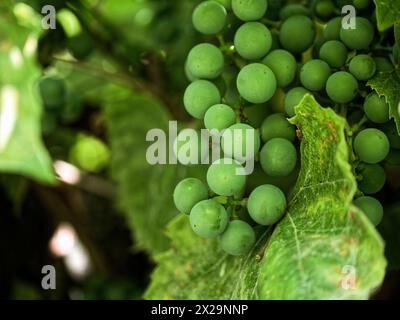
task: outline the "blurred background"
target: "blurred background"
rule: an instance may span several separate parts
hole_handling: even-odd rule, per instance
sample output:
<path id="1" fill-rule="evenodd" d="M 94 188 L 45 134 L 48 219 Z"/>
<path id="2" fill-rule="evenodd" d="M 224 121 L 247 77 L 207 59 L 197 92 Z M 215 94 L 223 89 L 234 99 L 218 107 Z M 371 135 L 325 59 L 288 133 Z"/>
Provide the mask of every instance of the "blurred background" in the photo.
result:
<path id="1" fill-rule="evenodd" d="M 152 166 L 146 163 L 145 155 L 148 144 L 145 139 L 148 130 L 154 128 L 167 129 L 168 120 L 178 120 L 180 127 L 199 127 L 185 112 L 182 103 L 183 92 L 188 83 L 184 70 L 186 55 L 193 45 L 203 40 L 192 28 L 191 12 L 199 0 L 29 0 L 24 1 L 2 0 L 0 4 L 0 95 L 3 107 L 0 111 L 0 299 L 141 299 L 154 266 L 153 257 L 169 249 L 169 241 L 164 232 L 165 225 L 177 214 L 171 196 L 177 181 L 186 176 L 203 177 L 204 167 Z M 399 272 L 391 271 L 376 298 L 391 298 L 399 296 Z M 51 264 L 56 270 L 56 290 L 42 290 L 42 267 Z M 41 9 L 48 3 L 56 8 L 56 29 L 43 29 Z M 399 220 L 382 223 L 385 234 L 399 242 Z M 59 85 L 47 88 L 48 99 L 43 99 L 38 82 L 44 77 Z M 398 246 L 390 249 L 393 260 L 399 262 Z M 51 91 L 62 97 L 62 101 L 51 101 Z"/>

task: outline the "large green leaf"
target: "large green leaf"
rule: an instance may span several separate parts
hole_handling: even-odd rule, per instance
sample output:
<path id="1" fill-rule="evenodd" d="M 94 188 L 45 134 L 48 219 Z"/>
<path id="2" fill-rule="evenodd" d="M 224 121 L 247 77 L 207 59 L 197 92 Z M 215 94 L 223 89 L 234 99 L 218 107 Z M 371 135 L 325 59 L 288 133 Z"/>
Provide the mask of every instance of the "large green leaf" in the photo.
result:
<path id="1" fill-rule="evenodd" d="M 292 121 L 300 128 L 303 138 L 301 146 L 302 160 L 302 167 L 299 178 L 289 204 L 288 213 L 275 229 L 262 263 L 259 282 L 260 297 L 264 299 L 365 299 L 383 280 L 386 263 L 383 251 L 383 242 L 375 229 L 363 213 L 351 204 L 356 188 L 356 182 L 348 162 L 348 148 L 344 134 L 345 120 L 338 116 L 329 108 L 321 109 L 311 96 L 307 96 L 296 110 L 296 116 Z M 349 289 L 345 282 L 350 271 L 354 273 L 355 288 Z"/>
<path id="2" fill-rule="evenodd" d="M 391 27 L 395 22 L 400 21 L 400 1 L 394 0 L 374 0 L 376 7 L 376 13 L 377 17 L 378 29 L 381 31 L 385 30 Z"/>
<path id="3" fill-rule="evenodd" d="M 384 276 L 385 264 L 382 242 L 375 229 L 362 213 L 350 204 L 356 189 L 356 183 L 347 160 L 348 152 L 344 134 L 345 120 L 336 115 L 332 110 L 321 108 L 311 96 L 307 96 L 297 108 L 297 116 L 294 120 L 302 130 L 303 137 L 301 150 L 302 156 L 302 167 L 299 179 L 290 202 L 288 214 L 278 225 L 270 239 L 266 231 L 260 236 L 257 244 L 250 254 L 244 257 L 234 257 L 224 254 L 219 248 L 217 240 L 201 240 L 191 231 L 186 217 L 178 217 L 169 225 L 168 234 L 172 241 L 172 249 L 156 257 L 158 265 L 152 276 L 152 281 L 144 297 L 151 299 L 308 299 L 367 298 L 373 288 L 379 285 Z M 349 267 L 355 268 L 356 274 L 355 290 L 346 290 L 339 285 L 343 276 L 342 271 L 347 272 Z M 262 263 L 257 262 L 267 246 Z"/>
<path id="4" fill-rule="evenodd" d="M 383 72 L 379 73 L 366 84 L 376 91 L 380 96 L 384 96 L 386 100 L 389 105 L 389 116 L 394 119 L 400 136 L 400 75 L 397 69 L 391 72 Z"/>
<path id="5" fill-rule="evenodd" d="M 172 194 L 177 182 L 188 174 L 188 170 L 184 167 L 177 165 L 150 165 L 145 158 L 146 151 L 151 142 L 146 142 L 146 134 L 151 129 L 158 128 L 167 132 L 169 115 L 164 106 L 154 99 L 143 95 L 136 95 L 129 91 L 112 87 L 110 90 L 113 94 L 106 98 L 105 111 L 106 120 L 112 152 L 112 174 L 119 186 L 118 191 L 118 201 L 122 210 L 126 213 L 129 225 L 134 235 L 137 247 L 146 250 L 152 254 L 159 253 L 169 248 L 169 240 L 164 233 L 165 226 L 178 212 L 173 203 Z M 193 167 L 192 172 L 195 176 L 201 175 L 201 169 Z"/>
<path id="6" fill-rule="evenodd" d="M 22 24 L 21 19 L 17 20 L 12 13 L 11 5 L 2 4 L 0 8 L 0 126 L 0 171 L 4 172 L 22 174 L 36 179 L 41 182 L 48 183 L 54 183 L 55 179 L 50 158 L 41 141 L 41 128 L 40 124 L 41 110 L 41 104 L 36 91 L 36 82 L 40 75 L 40 71 L 35 58 L 35 50 L 40 30 L 40 18 L 36 24 L 28 27 Z"/>

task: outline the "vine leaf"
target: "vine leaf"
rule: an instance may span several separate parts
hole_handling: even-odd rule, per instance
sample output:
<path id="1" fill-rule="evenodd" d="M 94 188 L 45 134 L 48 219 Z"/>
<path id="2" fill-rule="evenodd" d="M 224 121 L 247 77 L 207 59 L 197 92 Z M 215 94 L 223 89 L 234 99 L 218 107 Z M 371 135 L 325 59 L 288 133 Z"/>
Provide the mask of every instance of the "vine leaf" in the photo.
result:
<path id="1" fill-rule="evenodd" d="M 175 165 L 150 165 L 145 158 L 146 151 L 151 142 L 146 142 L 146 134 L 151 129 L 158 128 L 167 132 L 169 115 L 165 108 L 156 100 L 149 96 L 135 94 L 128 90 L 116 86 L 112 86 L 104 91 L 111 93 L 105 95 L 105 113 L 107 129 L 112 151 L 111 169 L 113 178 L 118 184 L 118 202 L 121 209 L 126 215 L 128 225 L 135 239 L 135 243 L 138 249 L 145 249 L 151 254 L 156 254 L 169 249 L 169 240 L 165 235 L 165 225 L 178 213 L 173 203 L 172 194 L 177 182 L 188 174 L 186 167 Z M 201 168 L 193 168 L 190 173 L 197 177 L 201 175 Z"/>
<path id="2" fill-rule="evenodd" d="M 390 72 L 381 72 L 368 81 L 367 85 L 376 91 L 380 96 L 384 96 L 386 100 L 389 105 L 389 114 L 390 118 L 393 118 L 396 124 L 399 135 L 400 135 L 400 76 L 399 71 L 395 69 L 394 71 Z"/>
<path id="3" fill-rule="evenodd" d="M 50 157 L 41 140 L 41 117 L 42 107 L 37 93 L 35 89 L 37 79 L 42 75 L 35 59 L 37 41 L 41 31 L 40 22 L 34 27 L 29 28 L 23 25 L 12 13 L 12 9 L 6 4 L 2 5 L 9 9 L 0 10 L 0 92 L 0 172 L 21 174 L 33 178 L 42 183 L 54 184 L 56 181 Z"/>
<path id="4" fill-rule="evenodd" d="M 373 289 L 379 285 L 383 278 L 386 264 L 383 253 L 383 243 L 377 232 L 362 212 L 350 205 L 351 201 L 356 189 L 356 183 L 347 160 L 348 152 L 344 133 L 345 121 L 330 109 L 322 109 L 311 95 L 307 95 L 296 109 L 297 115 L 294 121 L 302 130 L 303 136 L 301 151 L 302 155 L 302 166 L 299 178 L 290 201 L 288 213 L 277 226 L 271 237 L 262 229 L 256 245 L 248 255 L 243 257 L 234 257 L 224 254 L 218 246 L 218 240 L 202 240 L 191 231 L 186 215 L 175 218 L 168 228 L 168 235 L 172 240 L 172 249 L 156 257 L 158 265 L 153 274 L 151 283 L 145 295 L 146 299 L 304 299 L 367 298 Z M 339 284 L 343 276 L 342 271 L 346 269 L 355 270 L 356 278 L 353 290 L 346 290 Z M 257 259 L 266 246 L 265 255 L 260 263 Z"/>
<path id="5" fill-rule="evenodd" d="M 391 27 L 396 22 L 400 21 L 400 2 L 391 0 L 374 0 L 376 7 L 377 23 L 379 31 L 383 31 Z"/>
<path id="6" fill-rule="evenodd" d="M 298 180 L 290 200 L 287 214 L 274 231 L 262 263 L 259 282 L 259 294 L 262 299 L 366 299 L 383 280 L 386 263 L 383 251 L 383 242 L 375 229 L 363 213 L 351 204 L 356 188 L 356 182 L 348 162 L 348 148 L 344 134 L 345 120 L 337 115 L 330 108 L 322 109 L 311 95 L 306 96 L 296 110 L 296 117 L 291 120 L 301 129 L 303 137 L 301 146 L 302 166 Z"/>

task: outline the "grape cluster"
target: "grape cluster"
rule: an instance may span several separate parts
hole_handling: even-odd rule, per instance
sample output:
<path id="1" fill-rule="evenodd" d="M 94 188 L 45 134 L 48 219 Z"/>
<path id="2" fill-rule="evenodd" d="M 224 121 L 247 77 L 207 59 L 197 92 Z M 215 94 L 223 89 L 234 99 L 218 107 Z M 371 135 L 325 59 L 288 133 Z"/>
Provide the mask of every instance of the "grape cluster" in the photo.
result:
<path id="1" fill-rule="evenodd" d="M 256 225 L 269 226 L 278 222 L 285 215 L 287 200 L 298 174 L 299 141 L 295 128 L 287 119 L 295 115 L 295 108 L 306 94 L 312 94 L 323 106 L 333 108 L 349 121 L 354 172 L 358 180 L 359 196 L 354 202 L 376 226 L 383 216 L 383 208 L 379 201 L 371 196 L 383 189 L 386 179 L 382 162 L 389 161 L 399 166 L 400 140 L 393 122 L 389 120 L 389 108 L 386 100 L 365 84 L 378 72 L 386 72 L 395 68 L 386 55 L 374 49 L 380 40 L 374 25 L 374 9 L 372 1 L 347 1 L 357 8 L 356 29 L 343 29 L 339 14 L 343 1 L 323 0 L 313 1 L 310 7 L 299 4 L 284 4 L 278 1 L 256 0 L 211 0 L 201 2 L 193 11 L 193 24 L 196 30 L 204 35 L 205 42 L 197 45 L 188 53 L 185 70 L 190 83 L 184 94 L 184 107 L 191 116 L 204 122 L 204 127 L 209 130 L 215 129 L 223 132 L 221 142 L 224 157 L 209 165 L 206 183 L 194 178 L 183 179 L 176 187 L 173 198 L 178 210 L 190 216 L 190 223 L 194 232 L 205 239 L 219 237 L 221 246 L 228 254 L 239 255 L 248 253 L 256 241 Z M 255 161 L 255 169 L 251 175 L 238 175 L 237 171 L 249 157 Z M 245 154 L 247 134 L 253 135 L 253 154 Z M 239 139 L 225 133 L 238 130 L 243 133 Z"/>

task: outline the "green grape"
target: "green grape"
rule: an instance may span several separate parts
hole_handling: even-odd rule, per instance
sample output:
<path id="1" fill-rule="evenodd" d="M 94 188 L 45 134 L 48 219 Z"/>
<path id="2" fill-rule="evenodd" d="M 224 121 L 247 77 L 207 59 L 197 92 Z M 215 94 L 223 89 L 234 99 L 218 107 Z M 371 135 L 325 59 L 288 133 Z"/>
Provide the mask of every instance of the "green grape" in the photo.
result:
<path id="1" fill-rule="evenodd" d="M 193 117 L 198 119 L 202 119 L 209 108 L 214 105 L 220 103 L 221 98 L 220 93 L 218 89 L 212 82 L 205 80 L 196 80 L 189 85 L 186 89 L 184 95 L 184 105 L 187 112 Z"/>
<path id="2" fill-rule="evenodd" d="M 299 4 L 288 4 L 281 9 L 279 16 L 282 21 L 292 16 L 297 15 L 311 16 L 311 13 L 309 9 L 303 5 Z"/>
<path id="3" fill-rule="evenodd" d="M 354 204 L 360 209 L 364 212 L 367 217 L 371 222 L 374 226 L 377 226 L 381 221 L 383 217 L 383 208 L 380 202 L 376 199 L 372 197 L 367 196 L 363 196 L 354 200 Z"/>
<path id="4" fill-rule="evenodd" d="M 385 159 L 386 162 L 390 165 L 396 166 L 400 166 L 400 150 L 392 149 L 389 152 L 389 153 Z"/>
<path id="5" fill-rule="evenodd" d="M 267 0 L 232 0 L 232 9 L 234 13 L 240 20 L 247 21 L 253 21 L 261 19 L 263 17 L 267 10 L 268 5 Z"/>
<path id="6" fill-rule="evenodd" d="M 365 99 L 363 106 L 364 111 L 369 120 L 373 121 L 372 122 L 381 124 L 389 121 L 389 106 L 386 102 L 385 97 L 381 97 L 375 92 L 371 92 Z"/>
<path id="7" fill-rule="evenodd" d="M 366 18 L 360 17 L 356 17 L 356 29 L 347 29 L 341 28 L 340 33 L 340 38 L 343 43 L 349 48 L 353 50 L 360 50 L 367 49 L 372 42 L 374 35 L 374 28 L 372 24 Z"/>
<path id="8" fill-rule="evenodd" d="M 238 75 L 237 80 L 237 88 L 240 94 L 243 98 L 251 103 L 258 104 L 263 103 L 269 100 L 274 94 L 276 90 L 276 80 L 275 76 L 269 67 L 259 63 L 252 63 L 242 68 Z"/>
<path id="9" fill-rule="evenodd" d="M 287 203 L 285 195 L 278 187 L 269 184 L 265 184 L 258 187 L 252 191 L 248 199 L 247 205 L 248 211 L 252 219 L 256 222 L 261 225 L 270 225 L 274 224 L 281 219 L 285 212 Z"/>
<path id="10" fill-rule="evenodd" d="M 64 80 L 56 76 L 48 76 L 41 78 L 38 85 L 40 94 L 44 105 L 46 109 L 51 110 L 60 110 L 65 102 L 67 92 Z"/>
<path id="11" fill-rule="evenodd" d="M 291 124 L 289 122 L 286 118 L 283 113 L 275 113 L 266 118 L 262 124 L 261 129 L 261 136 L 263 141 L 266 142 L 274 138 L 283 138 L 293 142 L 295 140 L 296 132 L 295 127 Z"/>
<path id="12" fill-rule="evenodd" d="M 203 159 L 207 159 L 209 151 L 209 143 L 208 138 L 199 131 L 192 129 L 188 128 L 180 131 L 175 140 L 174 139 L 173 149 L 176 159 L 177 157 L 178 162 L 184 165 L 192 165 L 204 163 Z"/>
<path id="13" fill-rule="evenodd" d="M 350 61 L 349 68 L 350 73 L 354 75 L 358 80 L 364 81 L 368 80 L 373 77 L 376 71 L 376 64 L 374 60 L 374 59 L 369 56 L 364 54 L 361 54 L 356 56 Z"/>
<path id="14" fill-rule="evenodd" d="M 232 9 L 231 8 L 231 0 L 214 0 L 221 4 L 228 10 Z"/>
<path id="15" fill-rule="evenodd" d="M 327 81 L 331 74 L 331 70 L 329 66 L 325 61 L 318 59 L 313 59 L 304 64 L 300 71 L 300 80 L 303 86 L 308 89 L 314 91 L 319 91 L 323 89 L 326 85 Z"/>
<path id="16" fill-rule="evenodd" d="M 203 34 L 210 35 L 216 34 L 220 32 L 224 28 L 226 20 L 227 13 L 225 7 L 221 4 L 217 2 L 213 1 L 204 1 L 199 4 L 193 11 L 192 20 L 194 26 L 196 30 Z"/>
<path id="17" fill-rule="evenodd" d="M 108 166 L 110 158 L 110 151 L 107 145 L 102 141 L 96 137 L 83 134 L 79 134 L 76 142 L 71 148 L 69 155 L 70 161 L 76 165 L 80 168 L 88 172 L 98 173 L 104 170 Z"/>
<path id="18" fill-rule="evenodd" d="M 295 114 L 294 108 L 298 105 L 306 94 L 311 92 L 306 89 L 302 87 L 295 87 L 288 91 L 285 97 L 285 103 L 284 101 L 285 107 L 285 111 L 288 116 L 293 117 Z"/>
<path id="19" fill-rule="evenodd" d="M 296 166 L 297 160 L 297 153 L 296 149 L 293 144 L 289 141 L 285 139 L 279 138 L 273 138 L 266 143 L 261 150 L 260 155 L 260 162 L 263 169 L 267 174 L 274 177 L 279 176 L 287 176 L 293 171 Z"/>
<path id="20" fill-rule="evenodd" d="M 363 164 L 359 172 L 361 176 L 361 179 L 358 183 L 358 187 L 363 193 L 368 194 L 373 194 L 379 192 L 383 187 L 386 181 L 386 175 L 384 169 L 378 164 Z"/>
<path id="21" fill-rule="evenodd" d="M 398 149 L 400 149 L 400 136 L 398 133 L 395 123 L 392 121 L 390 121 L 380 128 L 386 135 L 388 137 L 390 144 L 391 148 Z"/>
<path id="22" fill-rule="evenodd" d="M 316 34 L 314 25 L 312 21 L 309 17 L 301 15 L 294 15 L 285 20 L 282 24 L 280 32 L 280 42 L 283 48 L 293 53 L 301 53 L 305 51 L 310 48 L 313 43 Z"/>
<path id="23" fill-rule="evenodd" d="M 208 185 L 213 192 L 219 195 L 224 196 L 231 196 L 237 194 L 244 189 L 246 182 L 246 176 L 242 175 L 240 171 L 244 171 L 240 163 L 236 161 L 231 159 L 224 158 L 218 160 L 211 164 L 207 172 L 207 181 Z"/>
<path id="24" fill-rule="evenodd" d="M 221 141 L 222 149 L 224 152 L 225 156 L 233 158 L 239 162 L 243 162 L 247 160 L 253 159 L 257 153 L 260 147 L 260 138 L 258 132 L 254 128 L 247 124 L 238 123 L 231 126 L 223 132 Z M 248 142 L 253 144 L 249 146 L 247 143 L 247 139 L 252 139 L 253 141 Z"/>
<path id="25" fill-rule="evenodd" d="M 323 36 L 326 41 L 333 40 L 340 40 L 341 20 L 343 19 L 340 17 L 335 17 L 328 21 L 323 30 Z"/>
<path id="26" fill-rule="evenodd" d="M 190 213 L 190 224 L 194 232 L 201 237 L 206 238 L 213 238 L 223 233 L 226 228 L 228 224 L 229 220 L 228 214 L 223 206 L 217 202 L 211 199 L 207 200 L 203 200 L 195 204 Z"/>
<path id="27" fill-rule="evenodd" d="M 264 25 L 258 22 L 247 22 L 240 27 L 237 31 L 234 37 L 234 45 L 239 55 L 245 59 L 252 60 L 260 59 L 268 53 L 271 48 L 272 44 L 272 37 L 271 33 L 268 28 Z"/>
<path id="28" fill-rule="evenodd" d="M 187 79 L 191 82 L 196 81 L 194 80 L 199 80 L 191 74 L 189 69 L 188 66 L 187 60 L 186 59 L 184 66 L 184 73 Z"/>
<path id="29" fill-rule="evenodd" d="M 370 0 L 353 0 L 353 4 L 356 9 L 361 10 L 365 9 L 369 6 L 370 2 Z"/>
<path id="30" fill-rule="evenodd" d="M 347 55 L 348 53 L 346 48 L 343 43 L 337 40 L 332 40 L 325 42 L 321 47 L 319 53 L 320 58 L 326 62 L 333 68 L 338 68 L 342 67 L 345 63 L 347 59 Z"/>
<path id="31" fill-rule="evenodd" d="M 76 59 L 81 60 L 82 60 L 88 57 L 93 51 L 94 47 L 92 38 L 86 33 L 81 33 L 72 37 L 67 40 L 67 47 L 68 49 Z"/>
<path id="32" fill-rule="evenodd" d="M 179 211 L 184 213 L 189 214 L 194 205 L 203 200 L 206 200 L 208 197 L 208 192 L 207 188 L 203 183 L 203 182 L 198 179 L 194 178 L 186 178 L 178 183 L 174 190 L 173 195 L 174 204 Z"/>
<path id="33" fill-rule="evenodd" d="M 222 249 L 229 254 L 237 256 L 242 255 L 249 253 L 254 245 L 256 240 L 256 236 L 254 231 L 251 226 L 247 223 L 243 221 L 239 220 L 232 220 L 228 225 L 225 231 L 220 238 L 220 244 Z"/>
<path id="34" fill-rule="evenodd" d="M 211 44 L 207 43 L 199 44 L 192 48 L 188 55 L 187 60 L 187 65 L 188 71 L 192 76 L 196 78 L 207 79 L 214 79 L 221 75 L 224 67 L 224 58 L 222 52 L 215 46 Z"/>
<path id="35" fill-rule="evenodd" d="M 324 19 L 326 19 L 328 18 L 334 13 L 335 7 L 332 1 L 330 0 L 322 0 L 318 1 L 315 7 L 315 11 L 318 16 Z"/>
<path id="36" fill-rule="evenodd" d="M 248 122 L 252 127 L 256 128 L 260 128 L 264 119 L 272 113 L 271 109 L 265 104 L 254 104 L 256 105 L 251 105 L 244 108 L 243 113 L 243 114 L 247 120 L 247 124 Z"/>
<path id="37" fill-rule="evenodd" d="M 377 163 L 381 161 L 386 157 L 388 153 L 390 148 L 390 144 L 388 139 L 386 135 L 381 131 L 377 129 L 373 128 L 365 129 L 358 133 L 354 140 L 354 151 L 362 161 L 372 164 Z"/>
<path id="38" fill-rule="evenodd" d="M 389 72 L 393 71 L 394 67 L 390 60 L 384 57 L 376 57 L 372 58 L 374 59 L 376 66 L 376 70 L 379 72 Z"/>
<path id="39" fill-rule="evenodd" d="M 293 55 L 289 51 L 278 49 L 271 52 L 264 58 L 262 62 L 272 70 L 276 78 L 278 87 L 282 88 L 287 86 L 294 80 L 296 73 L 297 69 L 297 65 L 296 60 Z"/>
<path id="40" fill-rule="evenodd" d="M 236 122 L 236 114 L 234 110 L 230 106 L 223 104 L 218 104 L 209 108 L 205 114 L 204 119 L 205 128 L 209 130 L 216 129 L 220 131 L 227 128 L 232 125 Z"/>
<path id="41" fill-rule="evenodd" d="M 327 81 L 326 86 L 326 91 L 330 99 L 331 99 L 335 102 L 340 103 L 347 103 L 353 100 L 356 96 L 358 92 L 358 83 L 354 76 L 347 72 L 342 71 L 338 71 L 330 76 Z"/>

